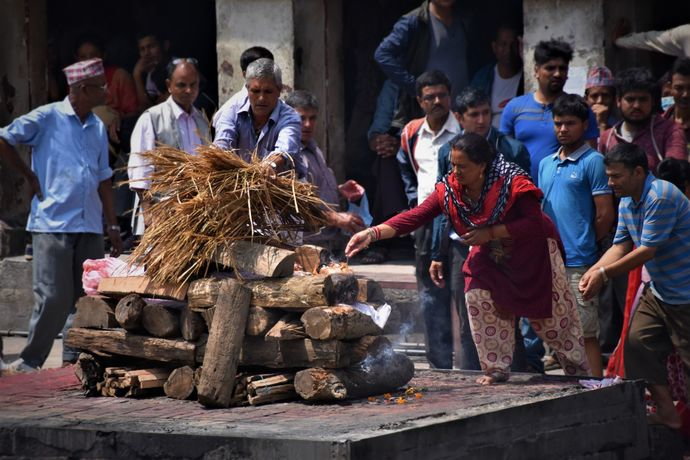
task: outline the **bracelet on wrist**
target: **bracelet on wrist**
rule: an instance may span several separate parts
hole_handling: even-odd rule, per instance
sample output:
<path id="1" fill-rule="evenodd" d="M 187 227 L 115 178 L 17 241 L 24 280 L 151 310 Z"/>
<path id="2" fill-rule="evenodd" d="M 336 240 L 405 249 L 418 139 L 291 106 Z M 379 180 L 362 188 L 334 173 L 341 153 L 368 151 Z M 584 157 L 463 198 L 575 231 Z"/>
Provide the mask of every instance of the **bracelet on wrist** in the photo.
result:
<path id="1" fill-rule="evenodd" d="M 110 225 L 107 227 L 109 231 L 115 231 L 119 232 L 121 231 L 121 227 L 118 225 Z"/>
<path id="2" fill-rule="evenodd" d="M 599 272 L 601 273 L 604 283 L 607 283 L 609 280 L 609 278 L 606 272 L 605 267 L 601 266 L 599 268 Z"/>

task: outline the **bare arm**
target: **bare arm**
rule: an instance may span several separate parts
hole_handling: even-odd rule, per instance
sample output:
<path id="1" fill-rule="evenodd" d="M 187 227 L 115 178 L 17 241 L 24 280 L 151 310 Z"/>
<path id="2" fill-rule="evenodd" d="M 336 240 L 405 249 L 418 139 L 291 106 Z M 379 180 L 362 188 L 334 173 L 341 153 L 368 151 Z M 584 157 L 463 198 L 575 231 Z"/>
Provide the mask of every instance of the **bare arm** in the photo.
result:
<path id="1" fill-rule="evenodd" d="M 115 257 L 120 255 L 122 251 L 122 242 L 119 231 L 111 229 L 111 226 L 116 226 L 117 222 L 116 213 L 115 213 L 111 178 L 99 182 L 98 193 L 102 203 L 103 210 L 108 228 L 108 235 L 111 241 L 112 247 L 110 256 Z"/>
<path id="2" fill-rule="evenodd" d="M 608 236 L 615 221 L 615 214 L 613 196 L 610 194 L 601 194 L 593 197 L 596 209 L 595 222 L 594 221 L 596 236 L 596 240 L 599 241 Z"/>

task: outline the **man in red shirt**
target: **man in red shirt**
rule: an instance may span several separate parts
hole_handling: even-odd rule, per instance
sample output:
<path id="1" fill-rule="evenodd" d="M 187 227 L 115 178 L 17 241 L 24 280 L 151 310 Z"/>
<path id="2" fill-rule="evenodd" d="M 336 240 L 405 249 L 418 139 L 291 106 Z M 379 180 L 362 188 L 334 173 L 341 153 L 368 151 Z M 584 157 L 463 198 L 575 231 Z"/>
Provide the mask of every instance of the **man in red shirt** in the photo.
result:
<path id="1" fill-rule="evenodd" d="M 686 137 L 686 142 L 690 142 L 690 58 L 683 57 L 676 60 L 671 71 L 671 80 L 670 84 L 671 92 L 674 102 L 663 114 L 664 118 L 674 121 L 682 127 Z M 690 144 L 687 144 L 688 152 L 690 152 Z"/>
<path id="2" fill-rule="evenodd" d="M 654 113 L 654 107 L 659 103 L 655 99 L 656 82 L 649 70 L 642 68 L 631 68 L 620 73 L 616 81 L 617 104 L 623 120 L 602 134 L 599 139 L 598 151 L 604 155 L 619 143 L 632 143 L 641 147 L 646 153 L 650 171 L 656 173 L 657 166 L 666 157 L 687 160 L 688 154 L 685 135 L 681 126 Z"/>

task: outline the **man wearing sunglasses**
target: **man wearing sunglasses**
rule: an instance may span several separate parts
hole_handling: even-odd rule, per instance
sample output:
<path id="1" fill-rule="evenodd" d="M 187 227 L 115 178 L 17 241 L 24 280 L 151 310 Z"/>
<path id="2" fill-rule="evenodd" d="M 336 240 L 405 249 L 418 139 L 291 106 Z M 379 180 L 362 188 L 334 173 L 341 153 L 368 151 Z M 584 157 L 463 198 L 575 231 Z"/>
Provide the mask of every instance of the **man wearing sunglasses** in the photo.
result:
<path id="1" fill-rule="evenodd" d="M 0 129 L 0 157 L 21 173 L 26 178 L 33 196 L 27 229 L 32 234 L 33 254 L 33 290 L 36 303 L 30 320 L 28 341 L 19 358 L 8 366 L 11 372 L 33 372 L 43 365 L 52 347 L 54 339 L 61 330 L 65 333 L 69 329 L 76 300 L 82 295 L 82 263 L 87 259 L 98 259 L 104 257 L 103 228 L 103 214 L 107 225 L 107 232 L 112 244 L 111 256 L 118 256 L 123 247 L 114 209 L 111 178 L 112 171 L 108 163 L 108 146 L 106 128 L 92 112 L 93 107 L 104 104 L 107 90 L 102 59 L 89 59 L 64 68 L 70 89 L 67 97 L 62 101 L 42 106 L 16 119 L 8 126 Z M 15 148 L 20 144 L 32 147 L 30 166 L 22 159 Z M 63 363 L 71 363 L 77 360 L 77 351 L 63 347 Z"/>

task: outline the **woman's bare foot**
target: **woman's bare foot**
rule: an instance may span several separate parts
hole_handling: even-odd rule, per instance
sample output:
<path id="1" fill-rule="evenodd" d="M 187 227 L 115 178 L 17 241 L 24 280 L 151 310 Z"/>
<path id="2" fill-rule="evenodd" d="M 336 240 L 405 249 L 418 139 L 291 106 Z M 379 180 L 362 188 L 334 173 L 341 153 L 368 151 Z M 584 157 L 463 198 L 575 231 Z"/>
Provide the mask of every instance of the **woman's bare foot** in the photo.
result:
<path id="1" fill-rule="evenodd" d="M 481 385 L 490 385 L 501 382 L 504 382 L 508 380 L 508 375 L 503 373 L 497 372 L 490 372 L 478 378 L 475 382 Z"/>
<path id="2" fill-rule="evenodd" d="M 672 410 L 662 413 L 658 411 L 656 413 L 648 414 L 647 417 L 648 424 L 660 425 L 664 425 L 672 429 L 680 429 L 682 425 L 682 421 L 679 415 L 674 406 Z"/>

